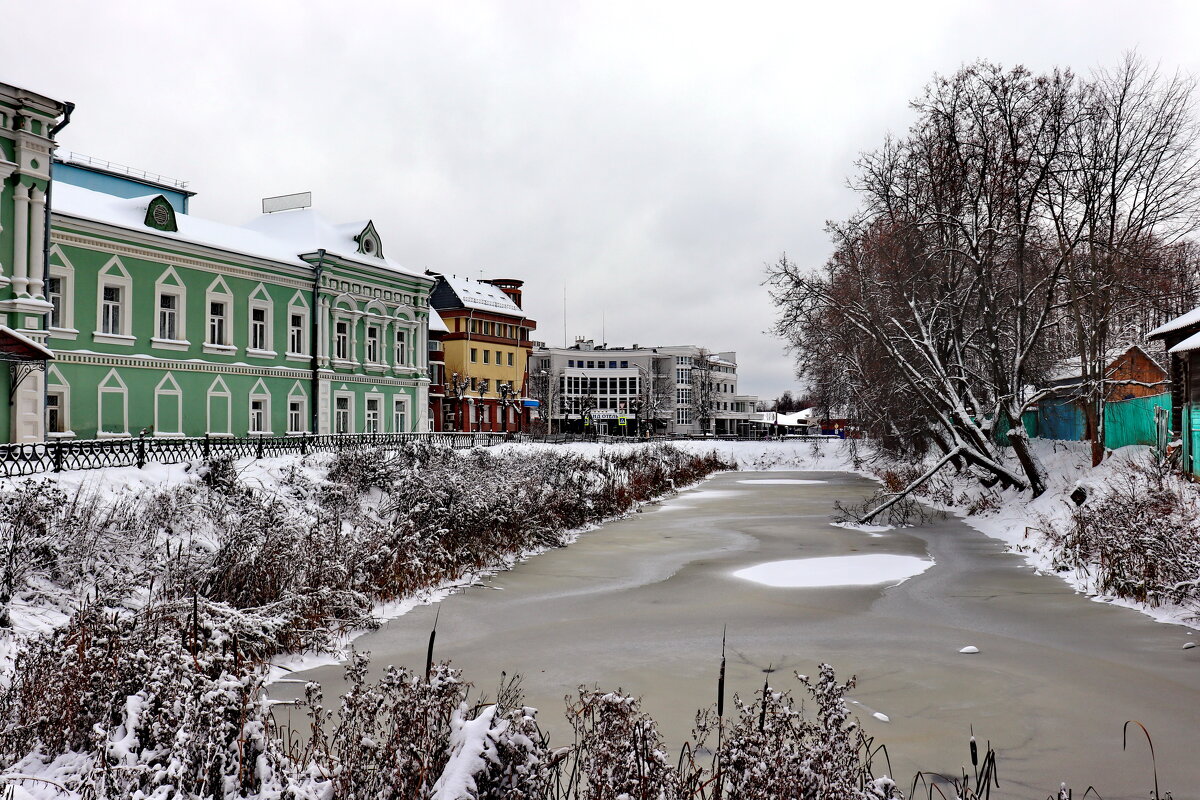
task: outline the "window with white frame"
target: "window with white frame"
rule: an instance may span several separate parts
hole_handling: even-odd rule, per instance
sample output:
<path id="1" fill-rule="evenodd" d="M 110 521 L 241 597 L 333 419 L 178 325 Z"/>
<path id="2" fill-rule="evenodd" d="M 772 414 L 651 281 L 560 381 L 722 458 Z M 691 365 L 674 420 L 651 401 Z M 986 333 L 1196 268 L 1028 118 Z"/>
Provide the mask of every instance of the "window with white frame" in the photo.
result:
<path id="1" fill-rule="evenodd" d="M 307 350 L 306 343 L 306 333 L 307 323 L 305 314 L 292 309 L 289 314 L 289 353 L 301 355 L 305 354 Z"/>
<path id="2" fill-rule="evenodd" d="M 179 323 L 180 307 L 179 297 L 175 294 L 162 293 L 158 294 L 158 309 L 156 338 L 167 340 L 178 340 L 180 329 Z"/>
<path id="3" fill-rule="evenodd" d="M 273 304 L 270 296 L 264 285 L 260 283 L 251 293 L 248 304 L 248 350 L 257 351 L 254 355 L 274 355 L 273 348 Z"/>
<path id="4" fill-rule="evenodd" d="M 350 433 L 353 429 L 352 408 L 352 395 L 348 394 L 336 394 L 334 400 L 334 432 L 340 434 Z"/>
<path id="5" fill-rule="evenodd" d="M 57 367 L 52 365 L 47 369 L 46 380 L 46 431 L 48 436 L 52 438 L 72 435 L 70 424 L 70 388 Z"/>
<path id="6" fill-rule="evenodd" d="M 63 279 L 52 275 L 46 280 L 46 298 L 52 307 L 48 326 L 52 329 L 63 327 L 63 305 L 64 301 L 63 290 Z"/>
<path id="7" fill-rule="evenodd" d="M 308 432 L 307 398 L 301 391 L 297 385 L 288 397 L 287 431 L 292 434 Z"/>
<path id="8" fill-rule="evenodd" d="M 255 306 L 250 309 L 250 333 L 249 340 L 251 349 L 263 351 L 268 350 L 268 309 L 261 306 Z"/>
<path id="9" fill-rule="evenodd" d="M 155 308 L 151 346 L 161 349 L 172 349 L 181 350 L 187 348 L 185 315 L 186 307 L 186 289 L 174 268 L 167 268 L 155 282 Z"/>
<path id="10" fill-rule="evenodd" d="M 120 260 L 114 256 L 98 274 L 97 319 L 97 326 L 94 336 L 100 341 L 112 344 L 132 344 L 134 340 L 131 329 L 132 280 Z"/>
<path id="11" fill-rule="evenodd" d="M 397 328 L 395 336 L 395 366 L 406 366 L 409 364 L 408 353 L 408 332 L 403 329 Z"/>
<path id="12" fill-rule="evenodd" d="M 209 348 L 215 348 L 219 351 L 227 351 L 233 349 L 232 330 L 233 296 L 223 278 L 218 278 L 207 288 L 206 295 L 207 326 L 205 346 Z"/>
<path id="13" fill-rule="evenodd" d="M 214 300 L 209 302 L 208 329 L 208 344 L 224 346 L 228 344 L 229 322 L 229 304 L 223 300 Z"/>
<path id="14" fill-rule="evenodd" d="M 125 335 L 123 331 L 123 295 L 124 287 L 115 285 L 104 285 L 101 289 L 102 297 L 100 333 L 114 335 Z"/>
<path id="15" fill-rule="evenodd" d="M 68 430 L 65 417 L 66 405 L 64 395 L 60 392 L 49 390 L 46 395 L 46 430 L 48 434 L 59 434 L 64 433 Z"/>
<path id="16" fill-rule="evenodd" d="M 270 426 L 271 412 L 269 391 L 262 380 L 259 380 L 251 390 L 249 398 L 249 432 L 257 434 L 267 434 L 271 432 Z"/>
<path id="17" fill-rule="evenodd" d="M 74 325 L 73 311 L 74 267 L 64 255 L 58 245 L 52 245 L 48 267 L 48 276 L 45 290 L 47 299 L 53 307 L 50 315 L 49 326 L 51 335 L 60 338 L 74 339 L 77 334 Z"/>
<path id="18" fill-rule="evenodd" d="M 349 360 L 350 354 L 350 334 L 349 323 L 345 320 L 338 320 L 335 324 L 335 342 L 334 355 L 336 359 L 343 360 Z"/>
<path id="19" fill-rule="evenodd" d="M 368 395 L 365 399 L 365 408 L 364 431 L 367 433 L 379 433 L 381 430 L 381 415 L 382 397 L 375 395 Z"/>
<path id="20" fill-rule="evenodd" d="M 407 399 L 403 397 L 395 397 L 393 404 L 393 431 L 397 433 L 403 433 L 408 431 Z"/>
<path id="21" fill-rule="evenodd" d="M 366 350 L 365 357 L 367 363 L 374 364 L 380 363 L 381 357 L 381 330 L 379 326 L 374 324 L 369 324 L 366 328 L 366 337 L 365 344 Z"/>
<path id="22" fill-rule="evenodd" d="M 250 402 L 250 425 L 249 429 L 251 433 L 264 433 L 267 429 L 266 421 L 267 419 L 267 402 L 265 398 L 252 398 Z"/>

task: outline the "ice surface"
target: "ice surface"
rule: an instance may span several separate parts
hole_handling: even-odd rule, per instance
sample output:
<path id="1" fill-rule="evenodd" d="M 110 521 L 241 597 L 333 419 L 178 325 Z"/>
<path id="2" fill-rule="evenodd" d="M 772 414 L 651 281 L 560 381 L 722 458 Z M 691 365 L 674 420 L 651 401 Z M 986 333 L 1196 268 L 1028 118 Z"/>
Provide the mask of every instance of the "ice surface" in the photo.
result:
<path id="1" fill-rule="evenodd" d="M 798 479 L 749 479 L 736 481 L 740 484 L 782 485 L 805 485 L 824 484 L 828 481 L 820 480 Z"/>
<path id="2" fill-rule="evenodd" d="M 733 576 L 774 587 L 801 588 L 889 584 L 896 585 L 927 570 L 935 562 L 914 556 L 887 554 L 848 555 L 768 562 L 734 572 Z"/>

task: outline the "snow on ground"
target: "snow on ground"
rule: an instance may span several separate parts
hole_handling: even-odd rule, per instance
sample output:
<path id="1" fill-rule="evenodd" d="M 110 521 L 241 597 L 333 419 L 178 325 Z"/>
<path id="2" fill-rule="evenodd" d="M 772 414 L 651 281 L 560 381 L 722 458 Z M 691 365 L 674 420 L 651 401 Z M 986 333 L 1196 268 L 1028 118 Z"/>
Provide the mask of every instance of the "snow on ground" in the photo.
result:
<path id="1" fill-rule="evenodd" d="M 914 556 L 890 554 L 862 554 L 785 560 L 761 563 L 732 573 L 735 577 L 773 587 L 786 588 L 803 588 L 884 585 L 895 586 L 933 566 L 935 562 Z"/>

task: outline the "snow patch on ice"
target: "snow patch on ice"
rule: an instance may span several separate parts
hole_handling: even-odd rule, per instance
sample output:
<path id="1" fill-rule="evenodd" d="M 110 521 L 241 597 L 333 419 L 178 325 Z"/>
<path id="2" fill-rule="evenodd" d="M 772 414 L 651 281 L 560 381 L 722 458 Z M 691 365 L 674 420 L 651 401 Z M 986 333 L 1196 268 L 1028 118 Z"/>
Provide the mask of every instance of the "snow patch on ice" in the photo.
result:
<path id="1" fill-rule="evenodd" d="M 976 654 L 980 652 L 977 646 L 966 646 L 962 648 L 957 652 L 964 654 Z"/>
<path id="2" fill-rule="evenodd" d="M 933 561 L 914 556 L 887 554 L 866 554 L 849 556 L 835 556 L 767 562 L 733 572 L 736 577 L 773 587 L 786 588 L 807 588 L 840 586 L 897 585 L 914 576 L 922 573 L 934 565 Z"/>

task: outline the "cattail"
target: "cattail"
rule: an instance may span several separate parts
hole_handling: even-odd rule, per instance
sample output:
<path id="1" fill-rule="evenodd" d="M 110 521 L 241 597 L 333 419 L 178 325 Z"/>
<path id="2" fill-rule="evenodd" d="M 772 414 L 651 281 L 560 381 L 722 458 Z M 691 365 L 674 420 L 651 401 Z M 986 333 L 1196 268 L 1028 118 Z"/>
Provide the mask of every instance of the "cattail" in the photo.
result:
<path id="1" fill-rule="evenodd" d="M 719 673 L 718 686 L 717 711 L 719 717 L 723 717 L 725 694 L 726 658 L 725 652 L 726 636 L 726 631 L 723 627 L 722 646 L 722 653 Z"/>

